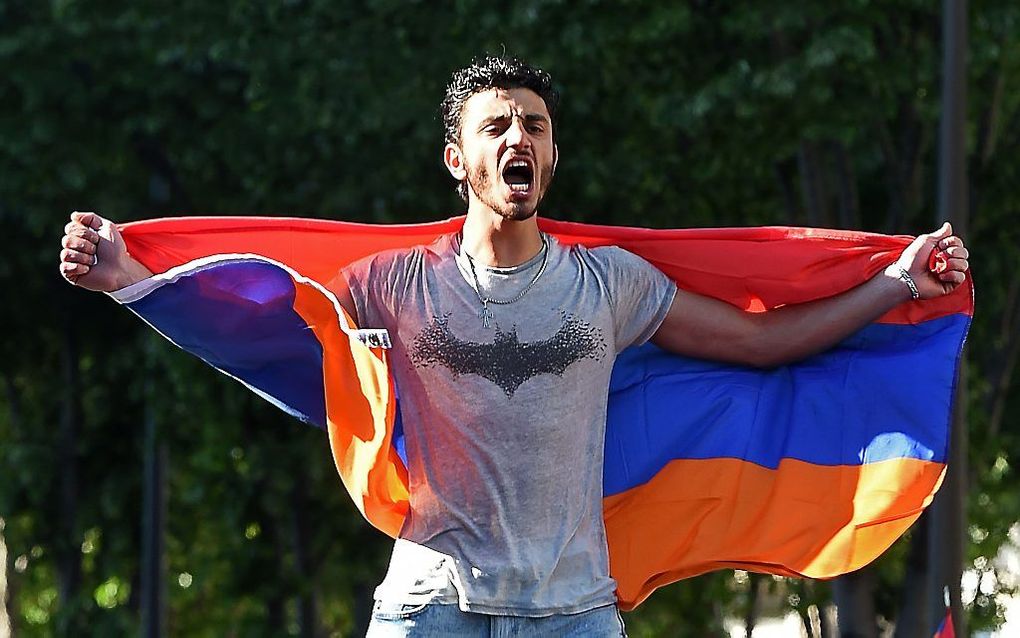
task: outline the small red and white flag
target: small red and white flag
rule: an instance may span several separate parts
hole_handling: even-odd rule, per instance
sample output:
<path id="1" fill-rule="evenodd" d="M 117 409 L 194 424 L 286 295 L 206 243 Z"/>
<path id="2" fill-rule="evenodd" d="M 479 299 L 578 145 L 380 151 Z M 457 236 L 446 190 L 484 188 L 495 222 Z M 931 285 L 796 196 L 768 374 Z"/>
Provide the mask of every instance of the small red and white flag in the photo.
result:
<path id="1" fill-rule="evenodd" d="M 947 586 L 944 590 L 946 613 L 933 635 L 933 638 L 955 638 L 955 631 L 952 619 L 950 603 L 949 589 Z"/>

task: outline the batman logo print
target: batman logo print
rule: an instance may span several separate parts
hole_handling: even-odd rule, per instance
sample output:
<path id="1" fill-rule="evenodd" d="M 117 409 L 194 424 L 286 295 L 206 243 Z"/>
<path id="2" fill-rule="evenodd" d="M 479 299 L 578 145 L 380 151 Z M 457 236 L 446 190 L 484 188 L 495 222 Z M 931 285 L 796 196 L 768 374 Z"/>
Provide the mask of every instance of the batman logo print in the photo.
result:
<path id="1" fill-rule="evenodd" d="M 529 379 L 543 373 L 561 376 L 570 365 L 583 359 L 601 360 L 605 354 L 607 346 L 600 329 L 575 317 L 562 313 L 563 323 L 554 335 L 545 340 L 523 343 L 518 339 L 516 327 L 505 333 L 497 327 L 493 343 L 478 343 L 462 340 L 450 332 L 448 317 L 436 317 L 416 336 L 410 355 L 411 360 L 419 367 L 444 366 L 456 375 L 476 374 L 497 384 L 510 399 L 520 386 Z"/>

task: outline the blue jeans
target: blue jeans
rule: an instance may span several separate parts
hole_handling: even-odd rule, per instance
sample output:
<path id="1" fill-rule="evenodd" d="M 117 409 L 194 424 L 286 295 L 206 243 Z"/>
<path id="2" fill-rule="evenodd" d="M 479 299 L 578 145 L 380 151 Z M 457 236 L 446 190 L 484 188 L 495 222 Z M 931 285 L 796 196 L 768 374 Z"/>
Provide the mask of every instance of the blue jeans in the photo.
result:
<path id="1" fill-rule="evenodd" d="M 493 615 L 463 612 L 454 604 L 427 603 L 420 605 L 392 604 L 376 601 L 366 638 L 457 638 L 461 637 L 500 638 L 541 636 L 599 638 L 626 638 L 624 623 L 616 605 L 607 605 L 580 613 L 537 618 Z"/>

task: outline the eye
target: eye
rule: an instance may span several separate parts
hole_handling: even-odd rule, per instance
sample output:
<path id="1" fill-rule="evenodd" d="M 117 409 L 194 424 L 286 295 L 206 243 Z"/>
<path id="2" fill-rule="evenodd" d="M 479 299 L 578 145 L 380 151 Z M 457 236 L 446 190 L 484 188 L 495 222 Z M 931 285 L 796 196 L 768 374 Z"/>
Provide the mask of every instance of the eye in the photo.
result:
<path id="1" fill-rule="evenodd" d="M 534 134 L 540 134 L 544 132 L 544 127 L 541 125 L 535 124 L 528 127 L 528 132 Z"/>

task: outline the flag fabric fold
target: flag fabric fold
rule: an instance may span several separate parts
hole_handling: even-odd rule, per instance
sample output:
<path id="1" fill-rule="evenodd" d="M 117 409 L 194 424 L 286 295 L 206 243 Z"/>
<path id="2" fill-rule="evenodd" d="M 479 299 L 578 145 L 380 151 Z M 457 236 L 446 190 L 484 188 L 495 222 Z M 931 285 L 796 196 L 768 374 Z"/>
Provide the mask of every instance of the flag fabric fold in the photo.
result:
<path id="1" fill-rule="evenodd" d="M 623 352 L 614 368 L 609 394 L 603 504 L 612 571 L 622 609 L 635 607 L 658 586 L 710 570 L 730 567 L 777 574 L 826 578 L 857 569 L 874 559 L 908 528 L 930 502 L 944 475 L 952 400 L 960 354 L 974 308 L 970 276 L 965 285 L 943 298 L 903 304 L 828 351 L 789 366 L 759 370 L 680 357 L 648 344 Z M 369 523 L 396 537 L 407 512 L 408 487 L 403 432 L 396 385 L 388 368 L 387 335 L 376 326 L 355 326 L 328 287 L 344 265 L 380 250 L 431 243 L 438 235 L 459 230 L 463 217 L 435 223 L 387 226 L 290 218 L 166 218 L 121 226 L 131 254 L 158 275 L 113 294 L 163 335 L 298 418 L 326 429 L 340 478 Z M 645 258 L 687 290 L 718 298 L 751 313 L 837 294 L 867 280 L 894 260 L 910 239 L 855 232 L 794 228 L 651 230 L 540 220 L 540 227 L 565 244 L 618 245 Z"/>

